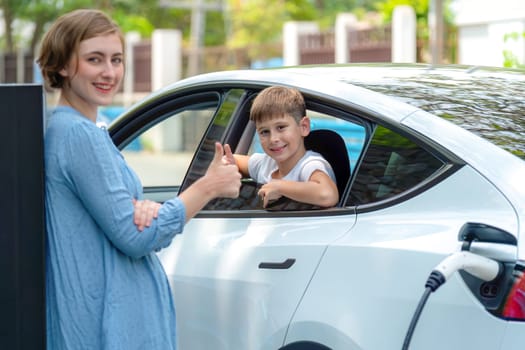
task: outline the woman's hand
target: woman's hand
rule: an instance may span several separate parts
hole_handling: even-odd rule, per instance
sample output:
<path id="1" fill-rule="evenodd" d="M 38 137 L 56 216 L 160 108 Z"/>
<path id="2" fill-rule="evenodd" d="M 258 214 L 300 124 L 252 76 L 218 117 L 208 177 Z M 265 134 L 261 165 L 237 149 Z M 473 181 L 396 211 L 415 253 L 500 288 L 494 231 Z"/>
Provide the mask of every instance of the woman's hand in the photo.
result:
<path id="1" fill-rule="evenodd" d="M 234 198 L 238 197 L 241 185 L 241 175 L 236 165 L 230 164 L 228 159 L 232 158 L 230 146 L 223 147 L 219 142 L 215 142 L 215 154 L 204 176 L 198 179 L 178 196 L 184 204 L 186 211 L 186 221 L 188 221 L 193 217 L 211 200 L 220 197 Z"/>
<path id="2" fill-rule="evenodd" d="M 149 200 L 139 200 L 133 199 L 134 211 L 134 223 L 139 231 L 143 231 L 147 227 L 151 225 L 152 221 L 158 217 L 158 211 L 162 204 Z"/>
<path id="3" fill-rule="evenodd" d="M 215 145 L 215 155 L 206 172 L 205 176 L 214 186 L 214 193 L 213 197 L 221 197 L 234 198 L 238 197 L 241 183 L 241 174 L 240 174 L 230 147 L 227 143 L 224 147 L 218 142 Z"/>

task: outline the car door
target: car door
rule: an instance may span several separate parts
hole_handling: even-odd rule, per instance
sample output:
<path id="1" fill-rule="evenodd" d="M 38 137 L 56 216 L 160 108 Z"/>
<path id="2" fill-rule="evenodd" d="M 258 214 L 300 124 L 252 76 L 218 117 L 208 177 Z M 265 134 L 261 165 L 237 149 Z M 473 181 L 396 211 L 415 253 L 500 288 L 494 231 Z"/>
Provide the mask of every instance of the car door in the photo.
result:
<path id="1" fill-rule="evenodd" d="M 183 234 L 176 236 L 171 245 L 158 253 L 171 285 L 177 313 L 177 335 L 180 349 L 278 349 L 283 343 L 288 325 L 328 245 L 351 229 L 355 221 L 355 211 L 346 209 L 273 211 L 243 207 L 233 209 L 223 204 L 209 205 L 187 224 Z M 150 197 L 158 200 L 177 189 L 183 190 L 204 173 L 213 154 L 213 145 L 216 140 L 230 142 L 239 148 L 248 129 L 247 111 L 254 92 L 241 89 L 232 89 L 221 93 L 220 101 L 198 144 L 182 182 L 149 187 L 145 185 L 145 191 Z M 151 129 L 167 121 L 167 117 L 181 114 L 164 111 L 155 118 L 163 121 L 159 124 L 154 122 L 154 117 L 137 117 L 133 119 L 149 119 L 141 130 L 125 141 L 129 144 Z M 178 111 L 199 109 L 171 101 Z M 146 170 L 138 170 L 139 176 L 146 176 L 151 169 L 146 166 Z M 193 99 L 184 98 L 192 104 Z M 242 187 L 249 189 L 250 185 Z"/>

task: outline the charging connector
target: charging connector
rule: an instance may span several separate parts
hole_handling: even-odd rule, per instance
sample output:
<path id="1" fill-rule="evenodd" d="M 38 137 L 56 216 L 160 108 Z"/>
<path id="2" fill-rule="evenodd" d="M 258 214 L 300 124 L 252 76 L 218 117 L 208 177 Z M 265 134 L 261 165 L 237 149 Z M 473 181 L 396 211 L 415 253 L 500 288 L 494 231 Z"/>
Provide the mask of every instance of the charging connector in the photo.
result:
<path id="1" fill-rule="evenodd" d="M 505 269 L 501 263 L 491 259 L 465 251 L 461 251 L 450 255 L 434 268 L 427 280 L 425 284 L 425 291 L 417 307 L 406 335 L 402 350 L 407 350 L 414 330 L 424 306 L 430 294 L 436 290 L 448 280 L 456 271 L 463 270 L 478 278 L 488 282 L 497 279 Z"/>
<path id="2" fill-rule="evenodd" d="M 448 280 L 456 271 L 463 270 L 478 278 L 488 282 L 494 280 L 499 277 L 503 270 L 503 267 L 501 263 L 491 259 L 465 251 L 461 251 L 453 254 L 444 259 L 441 263 L 436 266 L 427 280 L 426 287 L 431 287 L 432 291 L 434 291 Z"/>

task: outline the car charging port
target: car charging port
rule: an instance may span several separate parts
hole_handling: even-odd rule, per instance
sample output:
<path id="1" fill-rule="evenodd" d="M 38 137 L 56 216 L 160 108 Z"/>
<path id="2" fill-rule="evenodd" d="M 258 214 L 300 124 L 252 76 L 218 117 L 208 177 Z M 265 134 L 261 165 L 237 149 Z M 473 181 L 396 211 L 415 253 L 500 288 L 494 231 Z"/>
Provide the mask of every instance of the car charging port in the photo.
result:
<path id="1" fill-rule="evenodd" d="M 497 279 L 490 281 L 486 281 L 470 274 L 467 270 L 460 270 L 459 273 L 467 286 L 473 294 L 485 308 L 489 312 L 497 317 L 506 318 L 503 311 L 504 306 L 517 275 L 521 275 L 520 271 L 522 268 L 520 263 L 515 261 L 517 242 L 516 237 L 510 233 L 500 228 L 481 223 L 468 222 L 461 227 L 458 236 L 458 240 L 462 242 L 462 251 L 467 251 L 480 254 L 482 251 L 486 257 L 488 253 L 494 259 L 500 261 L 502 271 Z"/>
<path id="2" fill-rule="evenodd" d="M 462 244 L 461 251 L 448 256 L 435 267 L 425 283 L 425 290 L 413 315 L 403 343 L 403 350 L 407 350 L 415 328 L 428 297 L 447 281 L 457 270 L 470 289 L 480 300 L 488 311 L 499 317 L 505 317 L 505 312 L 501 310 L 501 305 L 513 305 L 508 308 L 514 310 L 521 308 L 525 318 L 525 298 L 519 299 L 520 292 L 525 290 L 525 278 L 521 285 L 519 280 L 514 283 L 514 287 L 507 297 L 504 304 L 503 297 L 509 287 L 506 282 L 516 280 L 512 278 L 512 263 L 504 263 L 470 252 L 474 242 L 507 246 L 517 246 L 517 240 L 515 236 L 508 232 L 496 227 L 481 223 L 467 222 L 461 228 L 458 235 L 458 239 Z"/>
<path id="3" fill-rule="evenodd" d="M 499 285 L 496 283 L 485 282 L 481 284 L 480 289 L 480 295 L 485 298 L 496 298 L 499 293 Z"/>

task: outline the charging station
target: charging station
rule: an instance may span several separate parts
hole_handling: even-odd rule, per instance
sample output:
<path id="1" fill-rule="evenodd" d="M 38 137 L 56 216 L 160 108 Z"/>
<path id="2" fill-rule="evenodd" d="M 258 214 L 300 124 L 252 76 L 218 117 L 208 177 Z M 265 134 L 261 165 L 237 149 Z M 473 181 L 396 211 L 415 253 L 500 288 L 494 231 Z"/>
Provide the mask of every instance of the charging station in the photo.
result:
<path id="1" fill-rule="evenodd" d="M 16 85 L 0 85 L 0 275 L 0 348 L 14 350 L 45 349 L 45 228 L 43 139 L 45 108 L 44 91 L 42 85 Z"/>

